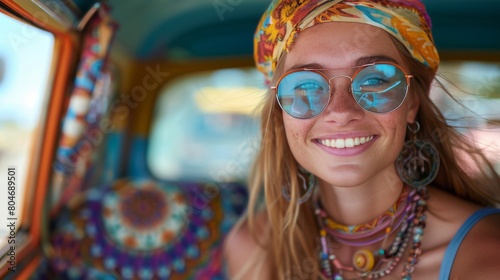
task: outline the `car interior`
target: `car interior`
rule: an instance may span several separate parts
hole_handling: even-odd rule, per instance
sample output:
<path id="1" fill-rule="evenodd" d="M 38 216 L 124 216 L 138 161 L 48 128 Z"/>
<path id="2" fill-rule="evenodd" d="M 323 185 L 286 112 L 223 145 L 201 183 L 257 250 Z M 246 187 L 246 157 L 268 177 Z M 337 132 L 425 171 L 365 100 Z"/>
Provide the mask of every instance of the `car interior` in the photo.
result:
<path id="1" fill-rule="evenodd" d="M 261 73 L 256 70 L 253 60 L 253 36 L 261 16 L 272 0 L 153 0 L 149 1 L 127 0 L 0 0 L 0 186 L 0 227 L 0 279 L 226 279 L 223 250 L 225 237 L 244 215 L 249 194 L 247 181 L 260 143 L 260 109 L 268 90 Z M 423 0 L 432 19 L 434 37 L 441 59 L 437 80 L 451 88 L 453 99 L 441 93 L 438 82 L 430 95 L 453 126 L 475 140 L 485 151 L 500 172 L 500 102 L 500 0 L 461 1 L 441 0 Z"/>

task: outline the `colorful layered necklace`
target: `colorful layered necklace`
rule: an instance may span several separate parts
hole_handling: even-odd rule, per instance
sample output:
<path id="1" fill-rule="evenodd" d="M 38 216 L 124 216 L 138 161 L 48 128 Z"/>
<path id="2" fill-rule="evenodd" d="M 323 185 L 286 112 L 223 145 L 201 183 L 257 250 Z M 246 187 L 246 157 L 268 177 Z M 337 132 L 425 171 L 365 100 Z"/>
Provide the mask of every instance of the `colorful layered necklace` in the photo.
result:
<path id="1" fill-rule="evenodd" d="M 390 274 L 402 259 L 407 247 L 411 244 L 409 256 L 401 274 L 402 280 L 410 280 L 418 257 L 422 253 L 421 242 L 426 217 L 424 213 L 426 209 L 427 192 L 425 188 L 415 189 L 405 186 L 398 200 L 384 213 L 368 223 L 352 226 L 339 224 L 329 217 L 317 197 L 314 202 L 315 212 L 320 229 L 320 243 L 321 247 L 320 258 L 322 271 L 325 277 L 336 280 L 359 279 L 376 279 Z M 337 258 L 333 249 L 335 242 L 353 247 L 359 248 L 352 257 L 352 265 L 343 265 Z M 342 275 L 347 271 L 356 272 L 357 276 L 353 278 L 346 278 Z M 380 242 L 380 248 L 372 251 L 364 248 Z M 389 236 L 397 232 L 396 236 L 392 244 L 387 244 Z"/>

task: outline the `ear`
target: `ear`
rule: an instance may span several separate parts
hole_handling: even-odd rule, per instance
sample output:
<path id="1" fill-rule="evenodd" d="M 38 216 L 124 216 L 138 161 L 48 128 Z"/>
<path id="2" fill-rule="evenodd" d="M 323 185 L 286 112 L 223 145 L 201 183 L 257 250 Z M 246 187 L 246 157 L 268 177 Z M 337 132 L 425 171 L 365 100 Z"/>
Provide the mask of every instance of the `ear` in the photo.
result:
<path id="1" fill-rule="evenodd" d="M 415 95 L 410 95 L 407 101 L 408 101 L 407 119 L 407 123 L 414 123 L 419 109 L 420 103 L 420 102 L 419 98 Z"/>

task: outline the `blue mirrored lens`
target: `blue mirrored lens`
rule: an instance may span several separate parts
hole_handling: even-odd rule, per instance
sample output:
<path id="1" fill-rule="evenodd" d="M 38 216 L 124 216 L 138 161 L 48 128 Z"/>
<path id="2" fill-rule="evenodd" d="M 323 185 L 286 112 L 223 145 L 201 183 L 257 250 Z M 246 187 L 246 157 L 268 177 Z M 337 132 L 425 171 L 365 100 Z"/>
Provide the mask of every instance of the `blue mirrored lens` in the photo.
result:
<path id="1" fill-rule="evenodd" d="M 359 105 L 366 110 L 376 113 L 385 113 L 396 109 L 401 105 L 405 98 L 407 91 L 407 84 L 405 74 L 396 66 L 388 64 L 376 64 L 365 68 L 357 74 L 352 83 L 352 90 L 354 98 Z"/>
<path id="2" fill-rule="evenodd" d="M 279 84 L 277 90 L 277 95 L 278 101 L 283 110 L 295 118 L 310 118 L 315 116 L 322 112 L 328 104 L 329 96 L 329 84 L 320 74 L 310 71 L 298 71 L 289 74 L 282 79 Z"/>

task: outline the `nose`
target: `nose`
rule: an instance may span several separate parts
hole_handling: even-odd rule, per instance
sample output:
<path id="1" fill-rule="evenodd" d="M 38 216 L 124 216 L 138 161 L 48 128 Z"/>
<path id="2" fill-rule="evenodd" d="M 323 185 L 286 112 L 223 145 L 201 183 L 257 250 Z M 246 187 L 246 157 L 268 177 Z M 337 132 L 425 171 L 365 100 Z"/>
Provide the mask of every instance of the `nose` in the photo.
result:
<path id="1" fill-rule="evenodd" d="M 331 77 L 329 81 L 330 87 L 330 101 L 325 111 L 326 121 L 333 122 L 341 126 L 348 124 L 352 121 L 361 119 L 364 115 L 364 111 L 356 102 L 351 92 L 351 88 L 352 78 L 345 75 Z"/>

